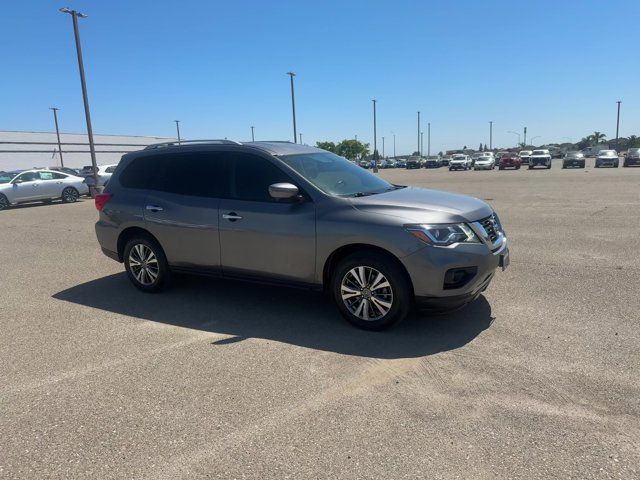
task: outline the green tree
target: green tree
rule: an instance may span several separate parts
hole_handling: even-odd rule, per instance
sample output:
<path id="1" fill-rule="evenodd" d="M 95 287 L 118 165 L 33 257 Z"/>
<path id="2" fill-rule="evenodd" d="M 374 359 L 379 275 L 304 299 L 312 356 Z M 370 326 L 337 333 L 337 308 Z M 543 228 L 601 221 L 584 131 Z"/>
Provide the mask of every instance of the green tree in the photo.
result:
<path id="1" fill-rule="evenodd" d="M 418 151 L 414 151 L 412 154 L 412 156 L 420 156 L 420 152 Z"/>
<path id="2" fill-rule="evenodd" d="M 333 142 L 325 141 L 323 142 L 318 142 L 316 143 L 316 147 L 322 149 L 335 153 L 336 153 L 336 144 Z"/>
<path id="3" fill-rule="evenodd" d="M 640 138 L 635 135 L 632 135 L 627 138 L 626 144 L 626 148 L 635 148 L 640 147 Z"/>
<path id="4" fill-rule="evenodd" d="M 606 136 L 607 135 L 597 131 L 596 130 L 593 134 L 588 137 L 591 142 L 592 145 L 595 146 L 601 143 L 605 140 Z"/>
<path id="5" fill-rule="evenodd" d="M 354 160 L 359 159 L 365 157 L 369 154 L 369 145 L 354 139 L 346 139 L 338 143 L 335 147 L 335 153 L 346 158 L 350 160 Z"/>
<path id="6" fill-rule="evenodd" d="M 483 146 L 481 142 L 478 149 L 479 152 L 482 152 L 483 150 Z"/>

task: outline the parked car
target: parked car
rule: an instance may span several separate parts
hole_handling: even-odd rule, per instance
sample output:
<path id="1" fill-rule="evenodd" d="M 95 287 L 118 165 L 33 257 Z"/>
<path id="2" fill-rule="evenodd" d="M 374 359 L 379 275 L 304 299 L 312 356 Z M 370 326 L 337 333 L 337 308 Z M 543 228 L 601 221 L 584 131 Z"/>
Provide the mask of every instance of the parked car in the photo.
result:
<path id="1" fill-rule="evenodd" d="M 623 167 L 636 166 L 640 166 L 640 148 L 629 148 L 626 156 L 623 162 Z"/>
<path id="2" fill-rule="evenodd" d="M 382 159 L 380 163 L 380 168 L 385 169 L 391 168 L 395 168 L 396 166 L 396 162 L 392 159 Z"/>
<path id="3" fill-rule="evenodd" d="M 406 169 L 418 169 L 422 167 L 421 158 L 418 156 L 410 156 L 408 160 L 406 162 Z"/>
<path id="4" fill-rule="evenodd" d="M 396 162 L 396 167 L 399 168 L 406 168 L 406 161 L 403 159 L 398 159 Z"/>
<path id="5" fill-rule="evenodd" d="M 38 201 L 48 203 L 56 199 L 60 199 L 65 203 L 76 202 L 81 195 L 89 192 L 81 177 L 69 175 L 65 173 L 48 170 L 27 170 L 21 171 L 8 172 L 0 175 L 0 210 L 13 205 Z"/>
<path id="6" fill-rule="evenodd" d="M 98 186 L 105 186 L 108 182 L 116 168 L 118 164 L 113 164 L 109 165 L 104 165 L 98 166 Z M 89 175 L 85 177 L 85 182 L 87 186 L 91 187 L 95 185 L 95 180 L 93 176 L 93 171 Z"/>
<path id="7" fill-rule="evenodd" d="M 603 166 L 608 166 L 616 168 L 620 167 L 619 166 L 619 158 L 616 150 L 601 150 L 598 154 L 595 161 L 595 168 L 599 168 Z"/>
<path id="8" fill-rule="evenodd" d="M 569 167 L 585 168 L 586 160 L 584 154 L 580 151 L 569 151 L 563 159 L 562 168 L 565 169 Z"/>
<path id="9" fill-rule="evenodd" d="M 369 169 L 371 165 L 369 164 L 372 163 L 368 160 L 362 159 L 364 160 L 360 160 L 359 165 L 361 167 L 365 169 Z"/>
<path id="10" fill-rule="evenodd" d="M 245 144 L 222 140 L 215 143 L 184 142 L 126 154 L 104 192 L 94 199 L 100 215 L 95 227 L 102 253 L 122 263 L 132 284 L 144 292 L 158 292 L 168 285 L 173 271 L 189 272 L 275 283 L 300 285 L 330 292 L 342 316 L 356 326 L 377 331 L 406 317 L 414 301 L 431 309 L 444 310 L 461 307 L 477 298 L 488 286 L 497 268 L 509 265 L 507 239 L 497 214 L 482 200 L 458 194 L 394 185 L 330 152 L 304 145 L 281 142 L 253 142 Z"/>
<path id="11" fill-rule="evenodd" d="M 456 170 L 467 170 L 471 168 L 471 160 L 469 156 L 464 154 L 454 154 L 451 159 L 449 165 L 449 171 Z"/>
<path id="12" fill-rule="evenodd" d="M 537 149 L 532 151 L 529 157 L 529 163 L 528 168 L 532 169 L 537 166 L 543 166 L 548 169 L 550 169 L 552 165 L 552 159 L 548 149 Z"/>
<path id="13" fill-rule="evenodd" d="M 442 165 L 439 157 L 429 157 L 425 159 L 424 164 L 424 168 L 438 168 Z"/>
<path id="14" fill-rule="evenodd" d="M 529 150 L 523 150 L 518 153 L 520 158 L 523 165 L 528 165 L 529 163 L 529 159 L 533 151 Z"/>
<path id="15" fill-rule="evenodd" d="M 449 166 L 449 163 L 452 157 L 451 155 L 446 155 L 441 158 L 441 162 L 442 166 Z"/>
<path id="16" fill-rule="evenodd" d="M 522 162 L 520 158 L 516 153 L 505 152 L 499 156 L 498 165 L 499 170 L 503 170 L 509 168 L 520 169 Z"/>
<path id="17" fill-rule="evenodd" d="M 480 156 L 476 158 L 474 166 L 474 170 L 483 170 L 481 169 L 489 170 L 493 170 L 495 167 L 495 160 L 494 156 L 492 152 L 483 152 Z"/>

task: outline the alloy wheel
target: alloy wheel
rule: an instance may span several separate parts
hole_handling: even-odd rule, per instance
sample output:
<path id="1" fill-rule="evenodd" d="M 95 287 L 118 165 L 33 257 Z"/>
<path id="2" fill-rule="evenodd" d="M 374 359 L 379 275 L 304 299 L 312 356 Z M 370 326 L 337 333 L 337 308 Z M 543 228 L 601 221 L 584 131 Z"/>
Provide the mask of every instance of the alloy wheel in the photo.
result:
<path id="1" fill-rule="evenodd" d="M 67 188 L 62 192 L 62 197 L 65 202 L 72 203 L 77 201 L 79 197 L 79 193 L 73 188 Z"/>
<path id="2" fill-rule="evenodd" d="M 373 267 L 363 266 L 358 266 L 348 271 L 342 279 L 340 293 L 345 306 L 351 314 L 362 320 L 369 321 L 373 321 L 378 320 L 386 316 L 393 304 L 393 290 L 387 278 L 380 272 Z"/>
<path id="3" fill-rule="evenodd" d="M 9 205 L 9 203 L 7 199 L 4 195 L 0 195 L 0 210 L 2 210 L 8 207 Z"/>
<path id="4" fill-rule="evenodd" d="M 128 263 L 132 274 L 139 283 L 145 286 L 151 285 L 157 280 L 159 273 L 159 263 L 152 249 L 146 245 L 142 244 L 136 244 L 131 249 L 129 254 Z"/>

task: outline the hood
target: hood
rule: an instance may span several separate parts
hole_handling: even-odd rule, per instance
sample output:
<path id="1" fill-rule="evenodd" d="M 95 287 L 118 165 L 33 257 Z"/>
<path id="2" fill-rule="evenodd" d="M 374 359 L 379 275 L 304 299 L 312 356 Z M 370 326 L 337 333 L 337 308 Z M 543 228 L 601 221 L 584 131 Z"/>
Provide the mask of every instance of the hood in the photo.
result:
<path id="1" fill-rule="evenodd" d="M 408 187 L 370 196 L 351 199 L 353 207 L 361 211 L 401 218 L 403 223 L 446 223 L 469 222 L 475 221 L 491 215 L 493 211 L 489 205 L 479 199 L 469 196 L 442 191 L 412 187 Z"/>

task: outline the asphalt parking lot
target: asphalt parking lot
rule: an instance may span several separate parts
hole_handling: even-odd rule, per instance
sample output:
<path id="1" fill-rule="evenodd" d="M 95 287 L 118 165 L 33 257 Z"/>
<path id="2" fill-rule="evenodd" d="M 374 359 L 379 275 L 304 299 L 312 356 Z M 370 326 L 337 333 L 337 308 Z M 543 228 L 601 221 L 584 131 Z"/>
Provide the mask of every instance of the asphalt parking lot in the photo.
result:
<path id="1" fill-rule="evenodd" d="M 498 210 L 511 243 L 511 267 L 498 275 L 485 294 L 467 309 L 448 315 L 429 317 L 416 314 L 393 330 L 375 334 L 351 328 L 322 294 L 198 278 L 179 278 L 167 293 L 147 296 L 131 287 L 120 265 L 101 255 L 92 229 L 97 213 L 90 199 L 79 203 L 25 206 L 0 212 L 0 262 L 2 277 L 0 312 L 0 478 L 125 478 L 148 479 L 205 478 L 524 478 L 640 478 L 640 168 L 593 169 L 591 159 L 587 170 L 562 170 L 557 160 L 551 170 L 509 171 L 386 170 L 379 173 L 394 182 L 461 192 L 485 199 Z"/>

